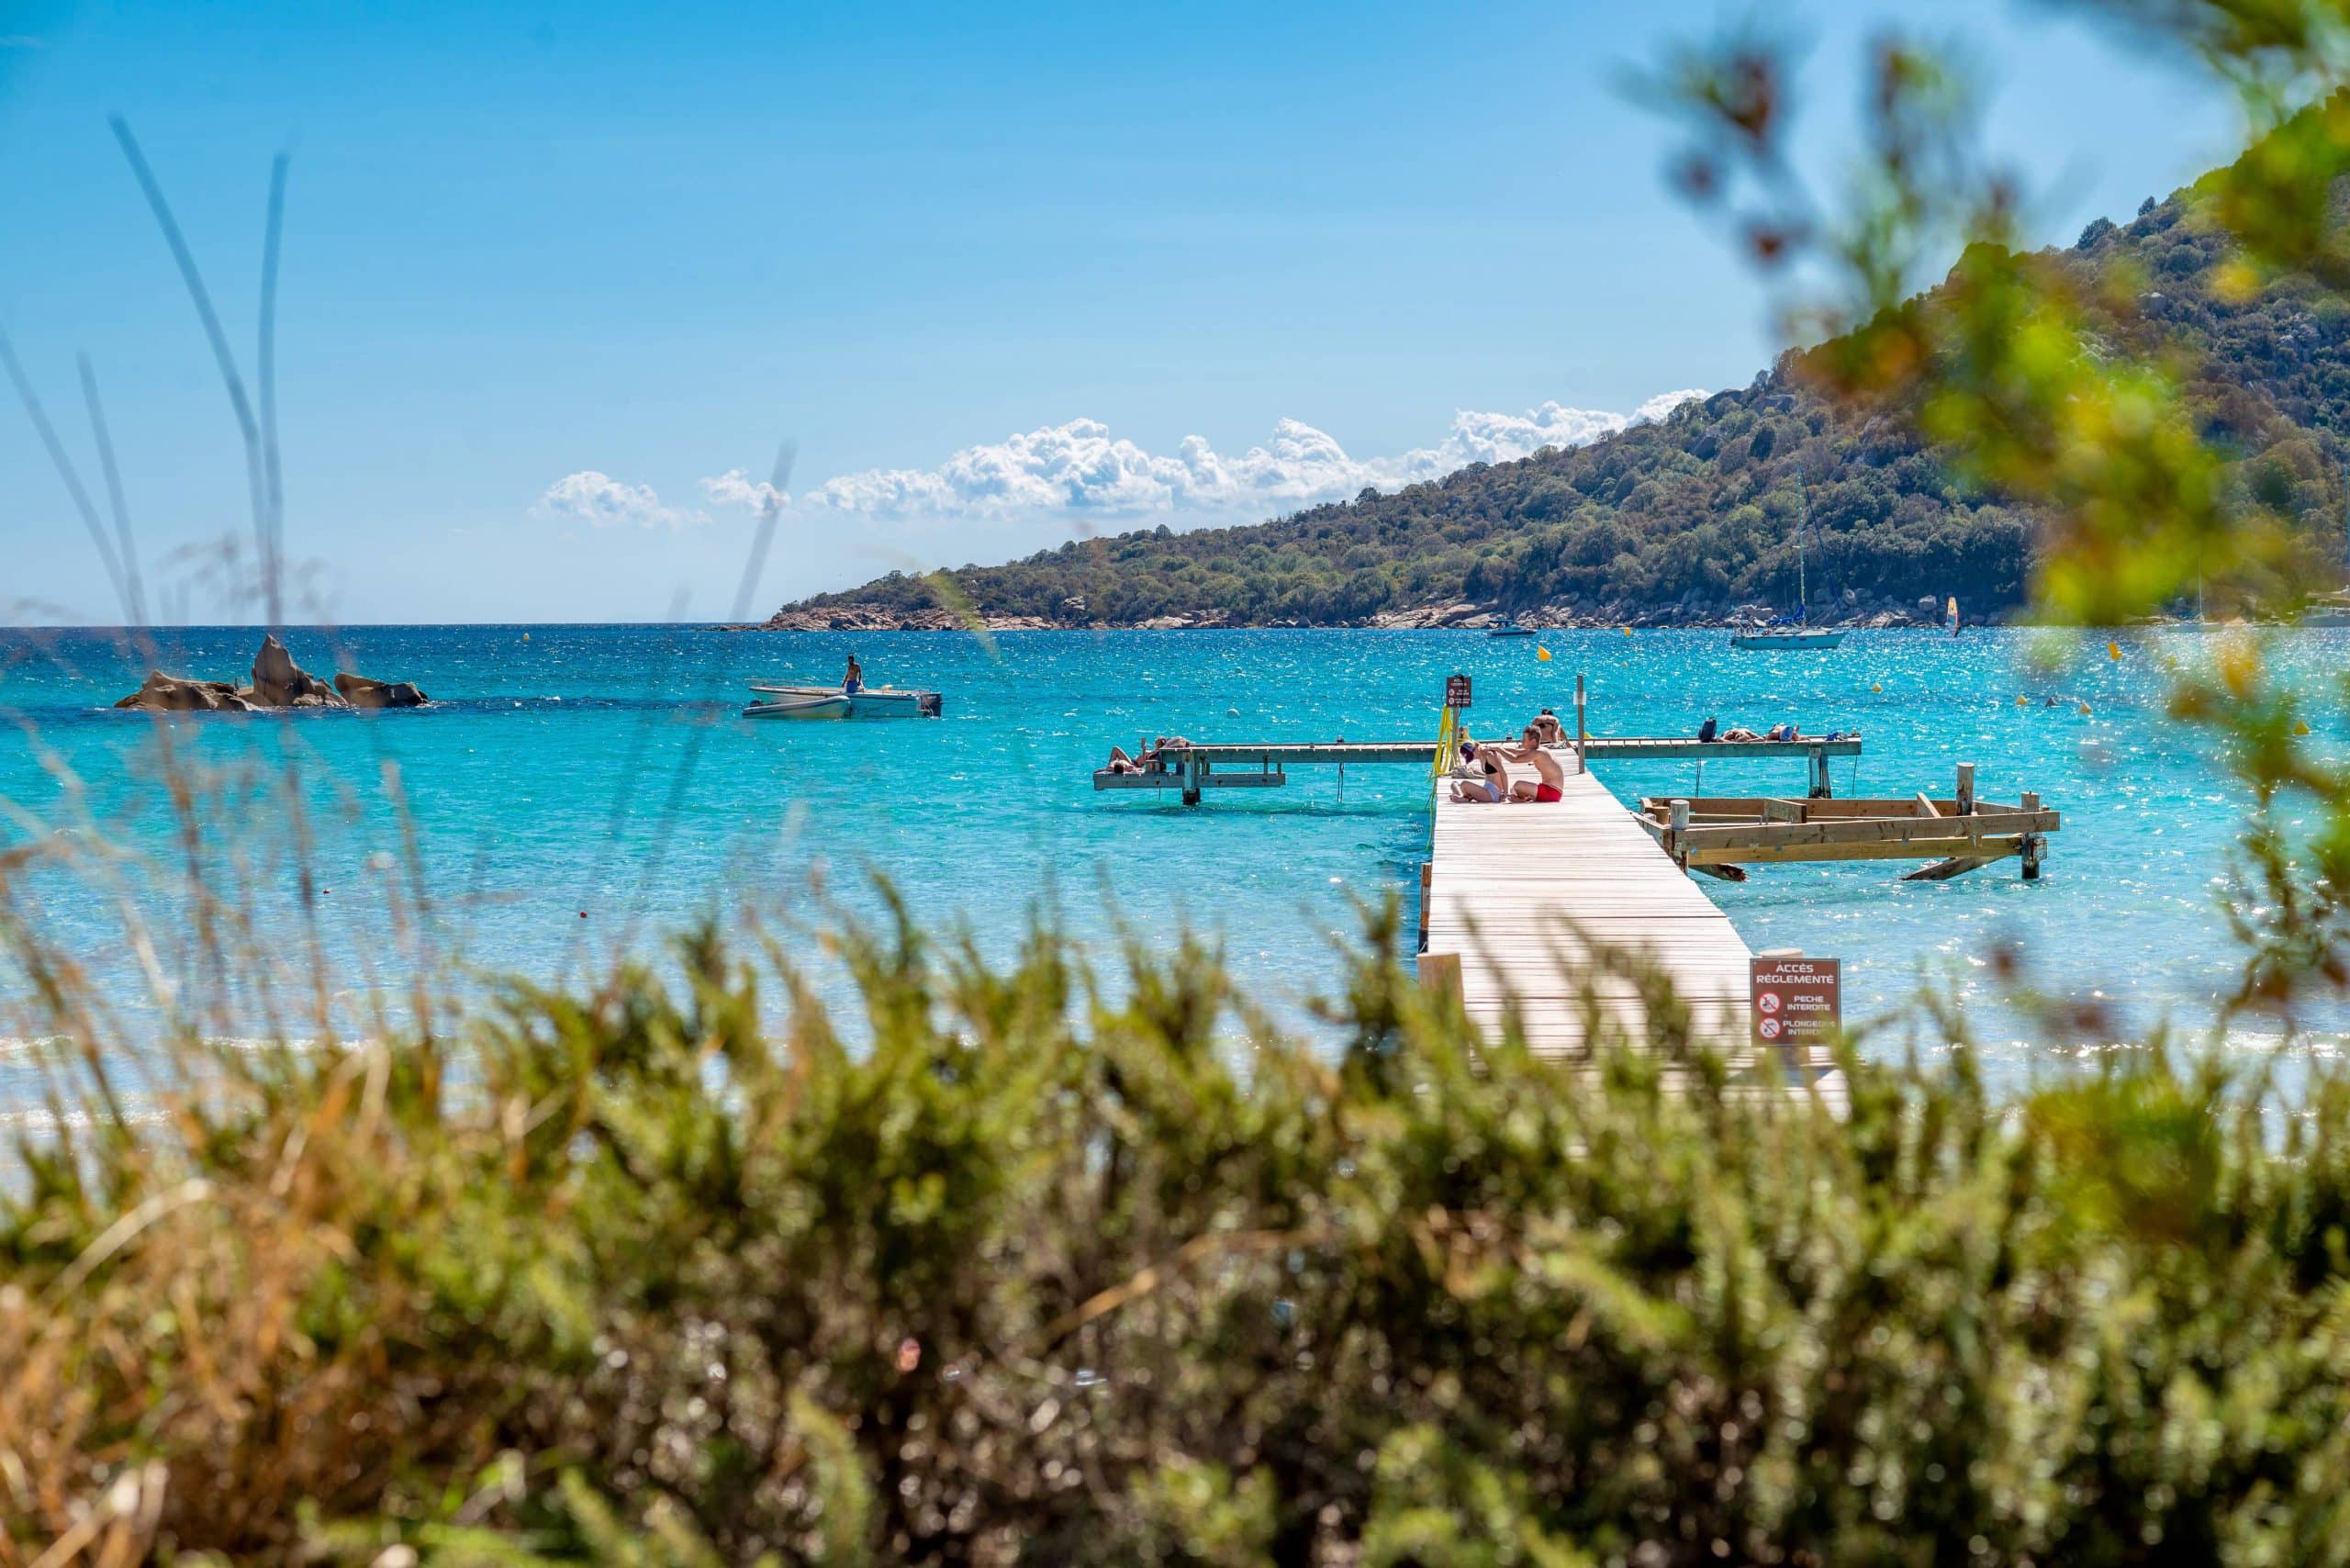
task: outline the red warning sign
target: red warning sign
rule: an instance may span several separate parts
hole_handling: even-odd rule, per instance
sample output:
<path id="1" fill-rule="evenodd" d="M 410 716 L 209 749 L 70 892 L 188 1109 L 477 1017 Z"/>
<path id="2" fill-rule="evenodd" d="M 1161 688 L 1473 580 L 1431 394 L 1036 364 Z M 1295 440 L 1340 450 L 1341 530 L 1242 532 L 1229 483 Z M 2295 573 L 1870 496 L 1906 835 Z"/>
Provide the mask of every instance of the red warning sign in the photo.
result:
<path id="1" fill-rule="evenodd" d="M 1760 1046 L 1803 1047 L 1827 1044 L 1841 1028 L 1841 961 L 1836 959 L 1760 956 L 1751 961 L 1751 991 L 1753 1042 Z"/>

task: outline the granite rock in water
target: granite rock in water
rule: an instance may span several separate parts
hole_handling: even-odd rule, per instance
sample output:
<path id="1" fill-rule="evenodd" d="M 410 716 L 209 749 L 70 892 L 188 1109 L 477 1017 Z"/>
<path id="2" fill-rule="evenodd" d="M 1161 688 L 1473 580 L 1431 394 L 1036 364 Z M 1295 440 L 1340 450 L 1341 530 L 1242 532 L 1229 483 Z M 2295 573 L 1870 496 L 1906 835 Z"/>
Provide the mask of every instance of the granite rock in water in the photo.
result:
<path id="1" fill-rule="evenodd" d="M 430 699 L 411 682 L 386 682 L 349 673 L 338 673 L 333 678 L 334 689 L 347 704 L 355 709 L 412 708 L 423 706 Z"/>
<path id="2" fill-rule="evenodd" d="M 253 711 L 254 704 L 247 695 L 225 682 L 197 680 L 169 676 L 151 669 L 139 689 L 114 704 L 118 708 L 161 711 Z"/>
<path id="3" fill-rule="evenodd" d="M 266 635 L 253 664 L 251 687 L 240 689 L 224 682 L 187 679 L 151 671 L 140 690 L 118 701 L 116 707 L 159 711 L 250 711 L 278 709 L 414 708 L 425 705 L 429 698 L 412 683 L 382 681 L 350 674 L 338 674 L 330 685 L 299 667 L 274 633 Z"/>
<path id="4" fill-rule="evenodd" d="M 339 707 L 348 705 L 331 686 L 300 668 L 274 633 L 268 633 L 252 665 L 252 700 L 263 707 Z"/>

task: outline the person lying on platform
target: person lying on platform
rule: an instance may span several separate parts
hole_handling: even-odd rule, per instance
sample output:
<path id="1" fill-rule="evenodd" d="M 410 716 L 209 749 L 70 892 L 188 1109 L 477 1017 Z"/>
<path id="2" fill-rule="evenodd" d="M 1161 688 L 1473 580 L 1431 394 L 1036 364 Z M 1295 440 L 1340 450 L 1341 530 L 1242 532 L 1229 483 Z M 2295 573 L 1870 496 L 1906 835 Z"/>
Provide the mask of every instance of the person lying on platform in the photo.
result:
<path id="1" fill-rule="evenodd" d="M 1122 747 L 1113 745 L 1105 770 L 1113 774 L 1136 774 L 1147 770 L 1140 761 L 1125 753 Z"/>
<path id="2" fill-rule="evenodd" d="M 1547 746 L 1563 746 L 1566 743 L 1562 723 L 1550 708 L 1545 707 L 1533 722 L 1533 728 L 1539 737 L 1541 744 Z"/>
<path id="3" fill-rule="evenodd" d="M 1555 802 L 1563 800 L 1563 768 L 1545 747 L 1537 726 L 1528 725 L 1523 734 L 1520 746 L 1515 750 L 1502 750 L 1503 758 L 1511 763 L 1530 763 L 1537 770 L 1539 780 L 1519 780 L 1510 787 L 1510 799 L 1519 802 Z"/>
<path id="4" fill-rule="evenodd" d="M 1479 776 L 1452 783 L 1450 797 L 1453 801 L 1467 803 L 1497 803 L 1505 800 L 1504 786 L 1507 778 L 1500 764 L 1487 753 L 1500 749 L 1482 747 L 1472 739 L 1464 737 L 1460 744 L 1460 755 L 1476 771 Z"/>
<path id="5" fill-rule="evenodd" d="M 1742 726 L 1733 728 L 1721 734 L 1720 740 L 1726 743 L 1749 743 L 1762 741 L 1764 737 L 1761 734 Z"/>

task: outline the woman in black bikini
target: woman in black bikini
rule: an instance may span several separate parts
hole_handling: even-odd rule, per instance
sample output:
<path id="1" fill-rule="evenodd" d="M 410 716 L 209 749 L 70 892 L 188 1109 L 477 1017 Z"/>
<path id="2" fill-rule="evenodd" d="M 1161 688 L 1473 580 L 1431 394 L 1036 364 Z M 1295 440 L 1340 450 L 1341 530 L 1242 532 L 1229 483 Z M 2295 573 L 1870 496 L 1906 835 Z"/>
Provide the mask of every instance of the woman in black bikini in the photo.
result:
<path id="1" fill-rule="evenodd" d="M 1455 779 L 1449 796 L 1455 801 L 1468 803 L 1498 803 L 1505 799 L 1505 775 L 1501 765 L 1486 755 L 1472 739 L 1464 738 L 1460 745 L 1462 760 L 1481 767 L 1483 778 Z"/>

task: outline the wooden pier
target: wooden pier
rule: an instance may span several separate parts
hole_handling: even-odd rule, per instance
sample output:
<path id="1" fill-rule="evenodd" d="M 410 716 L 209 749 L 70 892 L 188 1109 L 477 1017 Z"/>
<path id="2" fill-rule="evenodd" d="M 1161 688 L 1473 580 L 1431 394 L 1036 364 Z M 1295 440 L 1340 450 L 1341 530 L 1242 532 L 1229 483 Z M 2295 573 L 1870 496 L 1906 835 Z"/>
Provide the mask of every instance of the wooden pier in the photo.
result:
<path id="1" fill-rule="evenodd" d="M 1961 764 L 1954 796 L 1937 800 L 1919 792 L 1907 799 L 1799 800 L 1762 797 L 1644 799 L 1636 822 L 1679 867 L 1742 880 L 1744 865 L 1785 862 L 1922 859 L 1933 862 L 1907 874 L 1906 880 L 1946 880 L 2013 855 L 2025 880 L 2039 879 L 2048 835 L 2062 828 L 2060 813 L 2043 808 L 2038 795 L 2026 791 L 2015 805 L 1976 799 L 1974 765 Z"/>
<path id="2" fill-rule="evenodd" d="M 1456 990 L 1471 1019 L 1491 1035 L 1513 1025 L 1536 1052 L 1586 1058 L 1602 1036 L 1643 1046 L 1660 1039 L 1643 997 L 1643 978 L 1664 977 L 1688 1016 L 1689 1043 L 1718 1052 L 1758 1092 L 1812 1091 L 1838 1110 L 1849 1104 L 1849 1085 L 1822 1050 L 1805 1060 L 1753 1045 L 1752 952 L 1690 873 L 1744 880 L 1743 863 L 1907 858 L 1932 860 L 1911 879 L 1950 878 L 2015 855 L 2027 879 L 2037 879 L 2047 836 L 2062 823 L 2029 792 L 2014 806 L 1975 800 L 1973 766 L 1961 765 L 1953 799 L 1834 800 L 1828 763 L 1861 754 L 1858 734 L 1756 741 L 1588 735 L 1578 679 L 1574 740 L 1545 749 L 1562 765 L 1561 801 L 1522 804 L 1453 801 L 1438 741 L 1167 745 L 1143 771 L 1095 773 L 1096 790 L 1178 790 L 1185 805 L 1198 805 L 1208 789 L 1283 787 L 1292 765 L 1416 764 L 1435 779 L 1430 856 L 1421 873 L 1420 974 L 1424 983 Z M 1629 812 L 1588 770 L 1594 761 L 1799 759 L 1807 772 L 1801 795 L 1649 799 Z M 1448 683 L 1446 734 L 1469 695 L 1465 677 Z M 1536 778 L 1528 765 L 1508 767 L 1513 782 Z"/>
<path id="3" fill-rule="evenodd" d="M 1095 790 L 1179 790 L 1183 804 L 1197 805 L 1208 790 L 1285 787 L 1290 766 L 1411 764 L 1433 769 L 1437 743 L 1424 740 L 1405 742 L 1197 744 L 1163 748 L 1158 769 L 1129 773 L 1098 770 L 1092 778 Z M 1648 759 L 1733 762 L 1799 757 L 1807 763 L 1807 799 L 1831 799 L 1829 760 L 1859 756 L 1863 748 L 1860 737 L 1801 737 L 1788 741 L 1700 742 L 1689 737 L 1591 736 L 1550 749 L 1572 764 L 1577 753 L 1587 762 Z"/>
<path id="4" fill-rule="evenodd" d="M 1652 1038 L 1637 976 L 1607 959 L 1611 953 L 1663 973 L 1690 1014 L 1692 1042 L 1720 1053 L 1768 1087 L 1788 1081 L 1777 1052 L 1760 1057 L 1750 1044 L 1750 949 L 1728 919 L 1593 775 L 1568 770 L 1560 802 L 1533 805 L 1456 802 L 1441 787 L 1435 801 L 1431 856 L 1423 874 L 1423 980 L 1457 989 L 1471 1019 L 1496 1036 L 1512 1013 L 1530 1049 L 1574 1058 L 1590 1053 L 1595 1029 L 1636 1044 Z M 1831 1063 L 1817 1059 L 1799 1066 L 1832 1106 L 1845 1103 L 1845 1085 Z"/>

